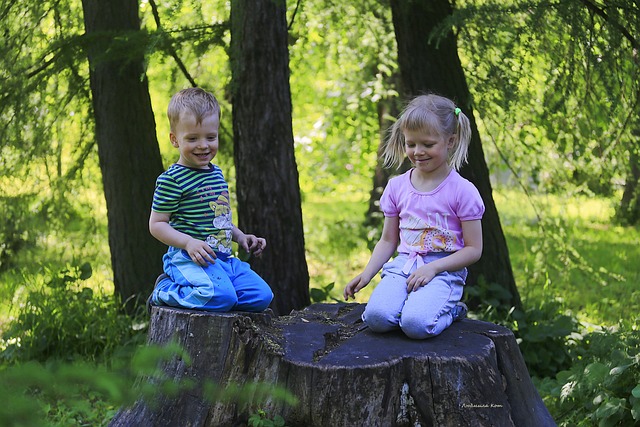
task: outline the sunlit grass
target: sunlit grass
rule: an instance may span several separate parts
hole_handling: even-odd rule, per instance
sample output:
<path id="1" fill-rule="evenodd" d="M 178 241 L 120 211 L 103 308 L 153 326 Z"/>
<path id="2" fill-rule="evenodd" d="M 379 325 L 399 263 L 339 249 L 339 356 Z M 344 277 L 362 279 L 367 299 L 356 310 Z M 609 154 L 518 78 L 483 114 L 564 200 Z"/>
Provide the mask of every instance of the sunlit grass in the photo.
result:
<path id="1" fill-rule="evenodd" d="M 553 195 L 534 195 L 528 200 L 521 192 L 505 189 L 497 189 L 494 194 L 509 247 L 512 264 L 519 291 L 525 303 L 538 304 L 550 298 L 561 298 L 567 307 L 583 322 L 594 324 L 616 325 L 620 320 L 628 322 L 637 317 L 640 304 L 640 231 L 636 228 L 616 225 L 610 220 L 614 213 L 614 207 L 610 199 L 580 196 L 570 198 Z M 563 240 L 568 247 L 551 247 L 547 265 L 557 263 L 566 267 L 549 271 L 548 283 L 544 284 L 532 279 L 539 267 L 536 257 L 541 255 L 538 249 L 546 237 L 554 233 L 563 233 Z M 569 261 L 562 258 L 565 252 L 574 249 Z M 557 228 L 549 219 L 562 218 Z M 532 206 L 536 206 L 542 221 L 538 221 Z"/>
<path id="2" fill-rule="evenodd" d="M 368 202 L 357 194 L 331 194 L 321 197 L 307 197 L 303 205 L 303 218 L 305 229 L 305 238 L 306 254 L 310 277 L 310 287 L 323 288 L 332 282 L 336 285 L 330 296 L 341 300 L 342 291 L 347 282 L 356 275 L 360 273 L 368 261 L 370 253 L 363 235 L 361 225 L 365 217 Z M 356 301 L 366 303 L 372 286 L 358 294 Z"/>

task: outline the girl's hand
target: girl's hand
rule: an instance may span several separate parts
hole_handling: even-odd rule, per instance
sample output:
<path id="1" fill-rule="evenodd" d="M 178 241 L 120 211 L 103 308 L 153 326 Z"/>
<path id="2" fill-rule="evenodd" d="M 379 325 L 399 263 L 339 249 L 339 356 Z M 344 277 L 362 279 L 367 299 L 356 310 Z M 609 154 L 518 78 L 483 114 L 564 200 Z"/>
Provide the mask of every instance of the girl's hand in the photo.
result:
<path id="1" fill-rule="evenodd" d="M 263 238 L 259 238 L 252 234 L 243 234 L 243 236 L 240 236 L 237 243 L 248 253 L 256 256 L 260 256 L 263 251 L 266 247 L 266 240 Z"/>
<path id="2" fill-rule="evenodd" d="M 349 298 L 355 298 L 355 293 L 356 293 L 366 286 L 367 286 L 370 280 L 366 280 L 362 277 L 362 273 L 350 281 L 344 288 L 343 295 L 346 302 Z"/>
<path id="3" fill-rule="evenodd" d="M 194 263 L 204 266 L 215 263 L 216 257 L 214 250 L 205 242 L 198 239 L 192 238 L 186 243 L 185 249 Z"/>
<path id="4" fill-rule="evenodd" d="M 410 275 L 407 280 L 407 292 L 409 293 L 417 290 L 421 287 L 426 285 L 436 276 L 437 272 L 429 264 L 425 264 L 419 268 Z"/>

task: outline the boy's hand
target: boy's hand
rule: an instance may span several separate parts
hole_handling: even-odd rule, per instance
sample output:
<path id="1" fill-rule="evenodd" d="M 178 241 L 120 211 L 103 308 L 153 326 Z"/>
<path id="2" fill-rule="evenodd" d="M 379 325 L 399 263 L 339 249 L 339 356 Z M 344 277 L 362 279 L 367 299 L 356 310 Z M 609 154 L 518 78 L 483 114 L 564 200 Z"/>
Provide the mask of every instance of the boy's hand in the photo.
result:
<path id="1" fill-rule="evenodd" d="M 214 250 L 205 242 L 201 240 L 192 238 L 188 242 L 185 249 L 189 255 L 193 262 L 202 266 L 215 263 L 216 257 Z"/>
<path id="2" fill-rule="evenodd" d="M 252 234 L 245 234 L 238 238 L 238 245 L 244 249 L 247 253 L 252 254 L 256 256 L 260 256 L 263 251 L 266 247 L 266 239 L 258 237 Z"/>

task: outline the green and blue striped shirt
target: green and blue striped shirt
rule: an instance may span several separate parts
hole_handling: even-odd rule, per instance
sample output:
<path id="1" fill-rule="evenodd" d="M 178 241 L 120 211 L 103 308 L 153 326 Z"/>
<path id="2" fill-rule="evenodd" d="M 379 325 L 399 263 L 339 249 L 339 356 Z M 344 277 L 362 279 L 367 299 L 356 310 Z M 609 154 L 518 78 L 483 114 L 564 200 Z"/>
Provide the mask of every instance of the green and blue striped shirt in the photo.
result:
<path id="1" fill-rule="evenodd" d="M 228 187 L 221 170 L 217 165 L 210 164 L 209 169 L 193 169 L 178 164 L 174 164 L 158 177 L 153 199 L 152 210 L 159 213 L 170 213 L 170 225 L 175 229 L 197 239 L 204 240 L 217 252 L 231 254 L 232 231 L 233 227 Z"/>

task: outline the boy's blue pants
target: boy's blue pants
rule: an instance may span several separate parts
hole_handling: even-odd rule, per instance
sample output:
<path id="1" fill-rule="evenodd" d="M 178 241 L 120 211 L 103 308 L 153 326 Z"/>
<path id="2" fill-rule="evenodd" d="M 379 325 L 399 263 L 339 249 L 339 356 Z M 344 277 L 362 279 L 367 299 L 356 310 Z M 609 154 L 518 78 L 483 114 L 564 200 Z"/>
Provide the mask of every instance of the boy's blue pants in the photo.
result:
<path id="1" fill-rule="evenodd" d="M 152 294 L 153 304 L 221 312 L 236 311 L 260 312 L 268 307 L 273 298 L 273 294 L 269 286 L 258 274 L 251 270 L 249 264 L 233 257 L 229 257 L 219 254 L 215 262 L 204 267 L 194 263 L 185 251 L 171 247 L 163 258 L 164 271 L 168 276 L 157 283 Z"/>

